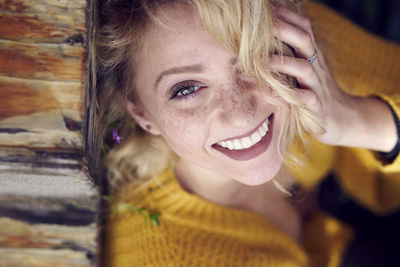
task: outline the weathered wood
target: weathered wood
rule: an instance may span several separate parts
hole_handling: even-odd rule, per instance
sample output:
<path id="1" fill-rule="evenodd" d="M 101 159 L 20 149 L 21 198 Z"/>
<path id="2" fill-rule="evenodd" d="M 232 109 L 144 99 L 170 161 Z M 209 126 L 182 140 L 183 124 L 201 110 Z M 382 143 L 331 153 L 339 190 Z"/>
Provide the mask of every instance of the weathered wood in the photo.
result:
<path id="1" fill-rule="evenodd" d="M 87 218 L 80 224 L 88 224 L 95 220 L 95 214 L 100 197 L 98 188 L 94 186 L 93 182 L 87 179 L 87 174 L 81 171 L 77 171 L 74 175 L 69 176 L 63 175 L 54 175 L 32 174 L 17 172 L 0 172 L 0 216 L 8 215 L 5 210 L 14 210 L 19 213 L 24 213 L 35 214 L 35 210 L 31 207 L 38 207 L 39 213 L 35 216 L 43 222 L 52 219 L 45 214 L 65 213 L 66 218 L 69 211 L 71 214 L 87 213 L 80 218 Z M 71 219 L 71 221 L 77 219 L 72 217 L 65 220 Z"/>
<path id="2" fill-rule="evenodd" d="M 85 83 L 87 88 L 85 102 L 86 120 L 85 122 L 86 128 L 84 128 L 85 132 L 84 149 L 87 162 L 87 168 L 91 175 L 98 178 L 97 184 L 102 184 L 100 180 L 105 175 L 102 173 L 100 151 L 100 143 L 99 139 L 104 137 L 99 136 L 97 125 L 99 123 L 97 116 L 98 112 L 96 84 L 96 71 L 95 26 L 95 20 L 97 22 L 95 6 L 95 1 L 91 0 L 88 0 L 88 5 L 87 20 L 94 22 L 87 30 L 87 60 L 88 64 L 87 69 L 87 73 Z"/>
<path id="3" fill-rule="evenodd" d="M 18 172 L 0 172 L 0 266 L 13 266 L 19 261 L 20 266 L 49 266 L 45 264 L 53 263 L 57 266 L 91 266 L 95 260 L 98 247 L 96 240 L 98 232 L 97 226 L 98 216 L 97 212 L 100 198 L 98 190 L 83 172 L 77 172 L 74 176 L 37 175 Z M 65 252 L 58 255 L 59 250 Z"/>
<path id="4" fill-rule="evenodd" d="M 70 12 L 77 9 L 85 11 L 84 9 L 87 7 L 87 1 L 83 0 L 48 0 L 44 1 L 32 0 L 0 0 L 0 8 L 4 10 L 19 13 L 24 13 L 28 12 L 32 13 L 39 13 Z M 55 9 L 52 11 L 50 10 Z"/>
<path id="5" fill-rule="evenodd" d="M 0 248 L 1 267 L 47 267 L 51 266 L 64 267 L 85 267 L 92 266 L 91 260 L 87 257 L 87 253 L 84 251 L 74 251 L 70 249 L 61 249 L 57 250 L 51 249 L 39 249 L 5 248 Z"/>
<path id="6" fill-rule="evenodd" d="M 98 229 L 100 193 L 90 174 L 95 172 L 97 166 L 95 82 L 94 47 L 94 2 L 90 0 L 0 0 L 0 266 L 68 266 L 72 267 L 93 266 L 98 264 Z"/>
<path id="7" fill-rule="evenodd" d="M 82 101 L 82 82 L 62 82 L 30 80 L 4 77 L 0 77 L 0 146 L 20 146 L 54 148 L 78 148 L 82 147 L 82 122 L 83 118 Z"/>
<path id="8" fill-rule="evenodd" d="M 33 80 L 5 77 L 0 76 L 0 104 L 0 120 L 13 116 L 28 115 L 35 113 L 51 111 L 58 111 L 68 117 L 75 120 L 82 120 L 83 115 L 82 106 L 83 99 L 82 82 L 64 82 Z M 23 125 L 26 123 L 31 125 L 32 123 L 28 121 L 20 123 Z M 9 124 L 9 122 L 0 122 L 0 128 L 2 124 Z M 64 121 L 62 117 L 60 121 Z"/>
<path id="9" fill-rule="evenodd" d="M 37 44 L 16 42 L 14 41 L 0 40 L 0 75 L 30 79 L 52 80 L 65 81 L 82 81 L 84 74 L 83 70 L 84 66 L 83 61 L 85 50 L 81 45 L 74 45 L 62 43 L 58 44 Z"/>
<path id="10" fill-rule="evenodd" d="M 59 175 L 42 175 L 14 172 L 0 172 L 0 201 L 2 201 L 4 195 L 14 195 L 18 200 L 18 197 L 28 197 L 61 199 L 70 199 L 91 198 L 95 196 L 98 197 L 98 189 L 93 183 L 93 182 L 87 179 L 87 174 L 79 170 L 73 176 Z M 90 200 L 86 200 L 90 203 L 96 204 Z"/>
<path id="11" fill-rule="evenodd" d="M 4 154 L 10 151 L 9 147 L 22 147 L 46 149 L 83 149 L 84 116 L 85 109 L 89 102 L 85 92 L 88 87 L 89 59 L 87 47 L 88 35 L 88 28 L 92 28 L 92 24 L 86 24 L 86 15 L 87 1 L 79 0 L 75 1 L 57 0 L 38 1 L 24 0 L 11 1 L 7 0 L 0 0 L 0 148 Z M 8 162 L 13 155 L 4 158 Z"/>
<path id="12" fill-rule="evenodd" d="M 39 1 L 29 0 L 0 0 L 0 39 L 16 40 L 23 41 L 49 43 L 84 43 L 86 32 L 86 23 L 85 10 L 88 1 L 80 0 L 73 0 L 75 1 L 63 0 L 58 1 L 56 0 Z"/>
<path id="13" fill-rule="evenodd" d="M 87 226 L 70 226 L 50 224 L 31 224 L 26 222 L 5 217 L 0 217 L 0 247 L 19 248 L 39 248 L 60 249 L 65 248 L 75 250 L 92 250 L 97 246 L 94 242 L 96 235 L 96 226 L 94 223 Z"/>
<path id="14" fill-rule="evenodd" d="M 78 176 L 82 174 L 82 168 L 84 167 L 85 161 L 81 150 L 72 151 L 70 150 L 62 151 L 61 149 L 55 150 L 40 150 L 28 148 L 16 147 L 0 147 L 0 177 L 4 177 L 11 172 L 16 170 L 21 173 L 36 174 L 60 175 L 71 176 Z"/>

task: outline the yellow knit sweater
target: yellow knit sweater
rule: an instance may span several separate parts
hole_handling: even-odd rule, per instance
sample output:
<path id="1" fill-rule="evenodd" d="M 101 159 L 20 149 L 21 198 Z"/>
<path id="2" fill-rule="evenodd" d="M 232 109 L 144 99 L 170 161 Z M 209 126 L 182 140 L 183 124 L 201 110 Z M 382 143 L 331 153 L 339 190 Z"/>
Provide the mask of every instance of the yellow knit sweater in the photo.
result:
<path id="1" fill-rule="evenodd" d="M 294 266 L 338 266 L 343 253 L 352 237 L 352 229 L 320 211 L 303 224 L 303 232 L 304 244 L 300 245 L 285 233 L 270 223 L 262 216 L 252 212 L 220 206 L 186 192 L 180 186 L 171 170 L 166 170 L 158 179 L 147 186 L 130 200 L 137 206 L 144 206 L 148 209 L 161 212 L 160 226 L 154 226 L 138 214 L 120 213 L 109 218 L 106 229 L 106 266 L 126 267 L 131 266 L 230 266 Z M 400 116 L 400 48 L 394 44 L 375 38 L 331 11 L 316 3 L 308 3 L 305 8 L 306 13 L 313 19 L 314 31 L 322 48 L 329 56 L 330 65 L 339 86 L 349 93 L 357 95 L 377 95 L 384 99 L 393 107 L 396 113 Z M 376 213 L 385 214 L 400 206 L 400 156 L 391 163 L 383 164 L 373 152 L 363 149 L 330 147 L 313 141 L 304 166 L 293 171 L 294 175 L 304 187 L 311 188 L 332 170 L 336 173 L 343 188 L 360 203 Z"/>

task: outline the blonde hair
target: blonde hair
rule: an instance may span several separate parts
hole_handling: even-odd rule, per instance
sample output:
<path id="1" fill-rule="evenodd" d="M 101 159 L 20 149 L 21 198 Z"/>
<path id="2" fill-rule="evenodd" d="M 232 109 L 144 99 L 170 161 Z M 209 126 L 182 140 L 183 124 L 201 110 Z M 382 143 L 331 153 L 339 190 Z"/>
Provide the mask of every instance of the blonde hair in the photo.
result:
<path id="1" fill-rule="evenodd" d="M 323 131 L 311 112 L 296 98 L 289 84 L 294 80 L 285 76 L 271 71 L 268 66 L 269 55 L 273 53 L 284 54 L 290 53 L 289 48 L 272 35 L 272 29 L 275 19 L 272 4 L 282 4 L 298 11 L 300 5 L 299 1 L 281 0 L 270 1 L 266 0 L 183 0 L 178 1 L 154 0 L 140 0 L 134 1 L 124 0 L 106 1 L 100 6 L 101 12 L 97 39 L 98 51 L 98 98 L 100 109 L 100 118 L 103 122 L 103 133 L 106 126 L 110 121 L 117 120 L 126 125 L 131 118 L 121 103 L 127 100 L 137 101 L 133 82 L 134 70 L 130 60 L 135 51 L 141 45 L 141 37 L 148 22 L 155 19 L 155 15 L 161 6 L 179 3 L 187 3 L 192 5 L 198 12 L 204 26 L 223 48 L 237 56 L 238 64 L 244 73 L 256 76 L 261 84 L 261 88 L 269 87 L 287 103 L 284 103 L 265 93 L 266 100 L 285 109 L 287 114 L 287 120 L 279 135 L 279 143 L 285 145 L 279 152 L 283 159 L 290 157 L 289 146 L 294 140 L 305 140 L 303 132 L 319 132 Z M 122 187 L 129 184 L 141 185 L 155 177 L 168 165 L 174 155 L 162 138 L 150 135 L 137 125 L 133 129 L 123 130 L 122 135 L 124 142 L 113 149 L 107 157 L 106 162 L 108 169 L 108 179 L 111 191 L 117 191 Z"/>

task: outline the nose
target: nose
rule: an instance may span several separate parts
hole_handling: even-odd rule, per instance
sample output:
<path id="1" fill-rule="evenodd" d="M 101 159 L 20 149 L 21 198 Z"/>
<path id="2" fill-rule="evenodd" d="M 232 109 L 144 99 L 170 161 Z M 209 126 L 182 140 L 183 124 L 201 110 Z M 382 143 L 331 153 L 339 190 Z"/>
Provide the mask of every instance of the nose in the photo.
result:
<path id="1" fill-rule="evenodd" d="M 251 123 L 256 113 L 258 106 L 258 102 L 255 95 L 251 85 L 244 83 L 240 81 L 236 81 L 229 86 L 223 90 L 220 90 L 221 94 L 219 98 L 220 104 L 221 109 L 220 110 L 219 118 L 221 122 L 235 128 L 247 128 Z"/>

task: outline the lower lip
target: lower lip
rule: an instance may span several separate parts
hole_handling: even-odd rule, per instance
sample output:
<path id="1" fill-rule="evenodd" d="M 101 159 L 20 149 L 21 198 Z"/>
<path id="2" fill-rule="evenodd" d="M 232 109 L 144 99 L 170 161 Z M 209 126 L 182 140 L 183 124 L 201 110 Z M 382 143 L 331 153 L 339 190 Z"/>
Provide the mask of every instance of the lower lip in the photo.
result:
<path id="1" fill-rule="evenodd" d="M 265 152 L 268 148 L 271 142 L 272 138 L 273 128 L 274 114 L 270 114 L 272 115 L 269 118 L 269 126 L 268 124 L 269 129 L 267 133 L 258 143 L 251 147 L 246 149 L 238 150 L 230 150 L 226 148 L 224 148 L 215 144 L 212 147 L 227 156 L 235 160 L 242 161 L 244 161 L 252 159 L 256 157 Z"/>

